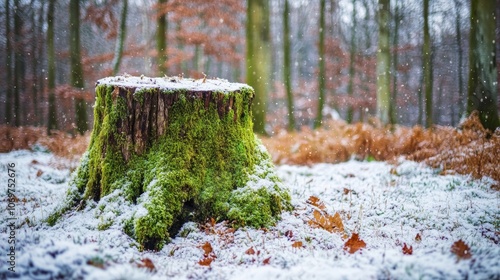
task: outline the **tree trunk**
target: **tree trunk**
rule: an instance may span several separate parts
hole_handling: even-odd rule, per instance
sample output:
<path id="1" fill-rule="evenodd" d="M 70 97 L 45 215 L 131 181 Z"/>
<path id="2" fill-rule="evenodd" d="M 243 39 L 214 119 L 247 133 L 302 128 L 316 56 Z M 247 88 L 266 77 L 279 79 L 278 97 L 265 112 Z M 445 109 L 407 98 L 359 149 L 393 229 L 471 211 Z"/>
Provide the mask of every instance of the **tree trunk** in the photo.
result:
<path id="1" fill-rule="evenodd" d="M 201 73 L 202 72 L 201 67 L 201 49 L 200 44 L 196 44 L 195 47 L 195 53 L 193 57 L 193 67 L 194 69 L 197 73 Z"/>
<path id="2" fill-rule="evenodd" d="M 160 75 L 167 75 L 166 61 L 167 63 L 167 44 L 166 40 L 167 36 L 167 13 L 159 13 L 157 20 L 156 43 L 157 55 L 157 59 L 158 71 Z M 158 5 L 161 9 L 167 2 L 167 0 L 158 0 Z"/>
<path id="3" fill-rule="evenodd" d="M 45 124 L 43 116 L 43 104 L 41 108 L 40 105 L 45 103 L 44 97 L 45 89 L 45 73 L 43 60 L 45 59 L 44 54 L 45 49 L 44 48 L 45 43 L 44 39 L 44 19 L 46 3 L 45 1 L 41 1 L 40 5 L 37 30 L 38 28 L 37 41 L 39 44 L 37 48 L 38 53 L 37 56 L 38 57 L 36 73 L 37 81 L 37 90 L 40 97 L 38 106 L 38 114 L 43 117 L 39 117 L 38 124 L 42 126 Z"/>
<path id="4" fill-rule="evenodd" d="M 284 78 L 286 90 L 287 99 L 288 117 L 288 130 L 292 132 L 295 128 L 294 108 L 293 101 L 293 97 L 291 81 L 291 49 L 290 38 L 289 5 L 288 0 L 285 0 L 285 4 L 283 13 L 284 35 L 283 40 L 284 38 Z"/>
<path id="5" fill-rule="evenodd" d="M 356 6 L 356 0 L 352 1 L 353 6 L 352 23 L 350 43 L 350 52 L 349 73 L 348 94 L 352 101 L 354 89 L 355 64 L 356 46 L 356 34 L 357 23 Z M 347 117 L 346 121 L 352 124 L 354 112 L 352 104 L 350 103 L 347 110 Z"/>
<path id="6" fill-rule="evenodd" d="M 458 80 L 457 78 L 458 86 L 458 110 L 459 120 L 464 114 L 465 97 L 463 89 L 463 54 L 462 45 L 461 22 L 461 15 L 462 11 L 460 8 L 461 4 L 458 0 L 454 0 L 455 9 L 456 13 L 455 22 L 456 40 L 457 46 L 457 53 L 458 57 L 457 72 Z M 455 123 L 451 124 L 455 126 Z"/>
<path id="7" fill-rule="evenodd" d="M 203 80 L 132 77 L 114 77 L 98 80 L 94 113 L 94 126 L 89 147 L 84 155 L 75 180 L 77 193 L 69 196 L 80 198 L 106 202 L 120 197 L 135 205 L 137 211 L 125 221 L 125 231 L 147 249 L 158 249 L 188 220 L 201 221 L 210 217 L 235 221 L 237 225 L 245 225 L 259 227 L 273 225 L 282 211 L 291 208 L 289 194 L 282 188 L 266 150 L 252 132 L 251 102 L 254 96 L 253 89 L 243 84 L 232 84 L 222 80 Z M 104 217 L 99 228 L 107 228 L 116 218 L 107 221 Z M 74 202 L 80 199 L 70 199 Z"/>
<path id="8" fill-rule="evenodd" d="M 71 72 L 71 84 L 75 89 L 82 90 L 84 87 L 84 82 L 83 69 L 81 61 L 80 42 L 80 7 L 79 0 L 71 0 L 69 5 L 70 9 L 70 50 Z M 87 106 L 85 101 L 82 97 L 75 98 L 76 124 L 76 129 L 80 134 L 84 134 L 88 130 L 87 113 Z"/>
<path id="9" fill-rule="evenodd" d="M 34 0 L 31 0 L 31 15 L 30 13 L 31 19 L 32 36 L 31 41 L 31 75 L 31 99 L 33 107 L 33 111 L 28 114 L 30 117 L 26 120 L 33 125 L 40 125 L 42 119 L 39 115 L 38 108 L 39 103 L 38 98 L 38 83 L 37 76 L 38 62 L 40 59 L 37 55 L 37 50 L 40 46 L 40 44 L 37 32 L 36 15 L 36 7 L 34 4 Z"/>
<path id="10" fill-rule="evenodd" d="M 47 129 L 49 136 L 52 129 L 57 129 L 57 112 L 56 108 L 55 87 L 55 73 L 56 69 L 55 62 L 54 34 L 54 20 L 55 0 L 50 0 L 47 13 L 47 38 L 48 78 L 48 90 L 49 94 L 48 107 L 48 120 Z"/>
<path id="11" fill-rule="evenodd" d="M 423 126 L 424 124 L 423 116 L 424 114 L 424 105 L 423 90 L 424 76 L 423 73 L 420 77 L 419 82 L 419 88 L 417 89 L 418 97 L 418 113 L 417 124 Z"/>
<path id="12" fill-rule="evenodd" d="M 399 58 L 398 54 L 399 36 L 399 26 L 402 16 L 399 10 L 399 5 L 396 0 L 395 4 L 394 17 L 394 25 L 393 56 L 393 84 L 391 98 L 392 102 L 392 106 L 390 106 L 390 110 L 389 115 L 391 124 L 397 124 L 397 109 L 398 81 L 398 68 Z"/>
<path id="13" fill-rule="evenodd" d="M 495 17 L 496 5 L 495 1 L 485 1 L 471 0 L 471 18 L 469 64 L 470 69 L 468 87 L 468 103 L 467 109 L 468 115 L 475 110 L 479 111 L 479 115 L 481 122 L 486 129 L 493 131 L 500 126 L 497 103 L 497 74 L 495 40 Z"/>
<path id="14" fill-rule="evenodd" d="M 314 128 L 319 128 L 322 124 L 323 109 L 325 101 L 325 45 L 324 41 L 325 35 L 324 37 L 325 31 L 325 10 L 326 0 L 320 0 L 320 10 L 319 33 L 319 63 L 318 86 L 319 95 L 318 98 L 318 104 L 317 115 L 314 124 Z"/>
<path id="15" fill-rule="evenodd" d="M 304 45 L 305 45 L 304 36 L 306 25 L 301 23 L 304 18 L 303 13 L 303 9 L 299 9 L 296 17 L 295 26 L 297 26 L 297 41 L 299 44 L 296 51 L 297 55 L 296 61 L 298 64 L 298 71 L 297 80 L 299 80 L 297 84 L 300 84 L 300 80 L 304 79 L 307 74 L 307 68 L 305 62 L 307 61 L 306 54 L 307 51 Z"/>
<path id="16" fill-rule="evenodd" d="M 269 82 L 271 57 L 270 52 L 270 33 L 269 10 L 269 1 L 265 0 L 248 0 L 246 30 L 246 82 L 255 89 L 255 100 L 253 108 L 254 126 L 254 132 L 261 134 L 266 134 L 265 127 L 266 122 L 267 100 Z"/>
<path id="17" fill-rule="evenodd" d="M 116 75 L 118 73 L 123 54 L 124 44 L 126 37 L 126 25 L 128 6 L 128 0 L 123 0 L 120 20 L 120 24 L 117 38 L 113 62 L 113 75 Z"/>
<path id="18" fill-rule="evenodd" d="M 390 42 L 389 29 L 390 7 L 390 0 L 379 0 L 378 20 L 379 32 L 379 43 L 377 57 L 377 116 L 383 124 L 388 124 L 390 121 L 390 115 L 392 103 L 390 96 L 390 53 L 389 46 Z"/>
<path id="19" fill-rule="evenodd" d="M 177 45 L 177 49 L 182 52 L 185 50 L 182 37 L 180 36 L 181 30 L 182 18 L 178 20 L 176 27 L 176 33 L 177 39 L 176 37 Z M 186 59 L 184 57 L 180 63 L 180 72 L 184 77 L 184 73 L 188 74 L 187 71 Z"/>
<path id="20" fill-rule="evenodd" d="M 432 54 L 431 41 L 429 27 L 429 0 L 423 0 L 424 20 L 424 29 L 423 58 L 423 67 L 425 98 L 425 114 L 426 118 L 425 125 L 426 128 L 430 128 L 433 123 L 433 93 L 432 58 Z"/>
<path id="21" fill-rule="evenodd" d="M 12 50 L 11 41 L 10 12 L 11 8 L 10 7 L 10 0 L 5 0 L 5 6 L 6 38 L 6 86 L 5 84 L 6 90 L 5 113 L 5 119 L 7 124 L 12 125 L 12 87 L 13 89 L 12 80 Z"/>
<path id="22" fill-rule="evenodd" d="M 21 99 L 21 94 L 25 87 L 23 86 L 24 82 L 25 74 L 25 63 L 23 49 L 22 36 L 23 22 L 21 16 L 22 10 L 20 0 L 14 0 L 14 44 L 15 44 L 14 51 L 14 110 L 15 126 L 21 126 L 22 122 L 20 99 Z"/>

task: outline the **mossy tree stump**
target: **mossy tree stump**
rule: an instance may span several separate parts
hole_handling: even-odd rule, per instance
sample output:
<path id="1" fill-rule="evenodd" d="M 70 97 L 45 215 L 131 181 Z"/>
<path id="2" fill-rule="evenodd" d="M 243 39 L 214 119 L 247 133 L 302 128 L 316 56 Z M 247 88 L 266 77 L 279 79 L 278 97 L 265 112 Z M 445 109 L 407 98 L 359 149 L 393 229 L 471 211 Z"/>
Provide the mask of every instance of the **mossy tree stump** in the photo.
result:
<path id="1" fill-rule="evenodd" d="M 138 241 L 143 249 L 158 249 L 188 220 L 200 221 L 209 217 L 234 221 L 237 226 L 247 225 L 256 227 L 269 226 L 276 222 L 281 212 L 291 208 L 289 195 L 275 174 L 268 153 L 252 132 L 251 104 L 254 93 L 252 87 L 222 80 L 199 80 L 172 78 L 123 77 L 119 76 L 98 80 L 96 88 L 96 101 L 94 111 L 94 126 L 89 147 L 82 159 L 73 181 L 75 187 L 68 197 L 73 206 L 82 201 L 110 201 L 122 198 L 135 209 L 130 216 L 123 219 L 122 224 L 126 232 Z M 114 213 L 111 219 L 101 218 L 108 216 L 104 211 L 115 211 L 102 204 L 100 228 L 109 227 L 121 213 Z"/>

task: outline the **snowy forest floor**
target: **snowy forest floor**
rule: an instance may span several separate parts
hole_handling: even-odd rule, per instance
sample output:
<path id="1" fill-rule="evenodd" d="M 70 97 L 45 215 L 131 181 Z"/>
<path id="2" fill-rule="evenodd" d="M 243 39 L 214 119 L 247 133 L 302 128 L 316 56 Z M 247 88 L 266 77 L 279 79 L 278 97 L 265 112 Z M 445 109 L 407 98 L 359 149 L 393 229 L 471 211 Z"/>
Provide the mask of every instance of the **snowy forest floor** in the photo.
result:
<path id="1" fill-rule="evenodd" d="M 4 210 L 0 212 L 0 278 L 39 279 L 381 279 L 500 279 L 500 198 L 498 175 L 500 134 L 486 136 L 474 119 L 462 124 L 462 129 L 438 128 L 431 132 L 420 128 L 399 128 L 391 132 L 368 125 L 337 125 L 329 130 L 305 131 L 293 134 L 280 134 L 264 141 L 277 164 L 278 174 L 291 194 L 294 211 L 283 214 L 281 220 L 273 227 L 264 229 L 242 228 L 234 230 L 226 222 L 186 223 L 178 235 L 159 252 L 140 252 L 135 241 L 124 233 L 122 224 L 115 224 L 105 230 L 98 230 L 98 204 L 90 204 L 82 211 L 67 213 L 53 228 L 43 222 L 63 199 L 79 157 L 88 143 L 88 136 L 74 138 L 61 134 L 50 137 L 36 137 L 37 129 L 21 131 L 0 127 L 5 138 L 0 140 L 0 180 L 4 186 L 0 202 Z M 9 234 L 10 216 L 7 199 L 8 163 L 15 163 L 16 185 L 16 273 L 8 272 Z M 12 147 L 9 138 L 14 138 L 21 147 Z M 126 205 L 116 206 L 126 213 Z"/>
<path id="2" fill-rule="evenodd" d="M 396 163 L 358 161 L 354 160 L 337 164 L 317 164 L 310 167 L 282 165 L 277 167 L 278 173 L 290 191 L 295 210 L 282 215 L 282 220 L 273 227 L 266 229 L 243 228 L 233 232 L 225 223 L 185 224 L 181 233 L 159 252 L 139 252 L 134 241 L 124 233 L 119 224 L 103 231 L 97 230 L 96 205 L 65 217 L 52 228 L 43 221 L 63 199 L 68 186 L 71 163 L 46 152 L 21 150 L 0 154 L 0 181 L 7 182 L 7 163 L 14 162 L 17 180 L 16 195 L 19 200 L 15 206 L 18 228 L 16 232 L 16 274 L 10 274 L 6 256 L 9 246 L 7 242 L 8 214 L 3 210 L 0 217 L 2 261 L 0 277 L 11 276 L 38 279 L 159 279 L 170 277 L 189 279 L 415 279 L 429 278 L 448 279 L 498 279 L 500 275 L 500 211 L 500 192 L 491 189 L 492 179 L 477 180 L 464 175 L 440 175 L 440 170 L 432 169 L 418 163 L 401 159 Z M 319 211 L 324 218 L 338 213 L 342 221 L 342 226 L 331 227 L 313 213 Z M 361 241 L 345 245 L 354 232 L 367 246 L 351 254 Z M 466 245 L 456 245 L 452 252 L 452 245 L 461 239 Z M 1 200 L 2 205 L 7 206 L 6 198 Z"/>

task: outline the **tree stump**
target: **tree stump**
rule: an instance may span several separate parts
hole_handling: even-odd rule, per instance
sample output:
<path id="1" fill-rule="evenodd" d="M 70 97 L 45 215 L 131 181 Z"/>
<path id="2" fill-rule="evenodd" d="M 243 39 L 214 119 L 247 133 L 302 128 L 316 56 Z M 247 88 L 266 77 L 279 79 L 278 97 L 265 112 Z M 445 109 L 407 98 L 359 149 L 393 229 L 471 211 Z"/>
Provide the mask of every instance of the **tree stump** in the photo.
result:
<path id="1" fill-rule="evenodd" d="M 291 209 L 290 197 L 275 174 L 271 160 L 265 148 L 252 132 L 251 102 L 254 95 L 253 89 L 245 84 L 231 83 L 224 80 L 132 77 L 117 76 L 102 79 L 97 82 L 94 112 L 94 126 L 89 146 L 74 177 L 73 189 L 68 196 L 66 209 L 86 201 L 107 201 L 96 208 L 101 219 L 99 228 L 104 229 L 119 221 L 127 233 L 139 242 L 141 248 L 158 250 L 187 221 L 201 221 L 210 217 L 233 221 L 236 226 L 247 226 L 262 227 L 274 224 L 282 211 Z M 107 206 L 117 201 L 128 203 L 134 210 L 128 217 Z"/>

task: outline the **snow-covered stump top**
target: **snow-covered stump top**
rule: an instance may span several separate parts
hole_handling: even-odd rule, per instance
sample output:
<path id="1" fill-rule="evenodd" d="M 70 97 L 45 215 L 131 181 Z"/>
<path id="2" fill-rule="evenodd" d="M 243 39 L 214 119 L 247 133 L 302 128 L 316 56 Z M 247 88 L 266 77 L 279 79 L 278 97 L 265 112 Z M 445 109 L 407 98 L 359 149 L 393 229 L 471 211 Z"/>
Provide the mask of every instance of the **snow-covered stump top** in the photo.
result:
<path id="1" fill-rule="evenodd" d="M 224 79 L 193 79 L 174 76 L 172 77 L 152 77 L 123 75 L 125 76 L 117 76 L 104 78 L 97 81 L 97 85 L 102 84 L 131 88 L 159 88 L 166 91 L 181 90 L 196 92 L 222 92 L 224 93 L 237 91 L 246 88 L 250 88 L 247 84 L 237 83 L 232 83 Z"/>
<path id="2" fill-rule="evenodd" d="M 118 219 L 127 233 L 138 241 L 142 249 L 159 249 L 187 220 L 202 221 L 209 218 L 233 221 L 235 226 L 249 226 L 260 227 L 274 225 L 282 211 L 291 209 L 290 197 L 275 174 L 273 165 L 265 148 L 252 132 L 251 104 L 254 94 L 253 89 L 245 84 L 231 83 L 224 80 L 200 79 L 131 77 L 120 76 L 101 79 L 96 83 L 96 101 L 94 109 L 94 126 L 89 147 L 82 160 L 75 177 L 75 191 L 69 195 L 68 205 L 91 199 L 98 201 L 103 198 L 110 201 L 124 197 L 137 208 L 132 217 Z M 115 222 L 116 214 L 111 215 L 107 212 L 115 210 L 104 207 L 102 211 L 100 227 L 107 228 Z"/>

